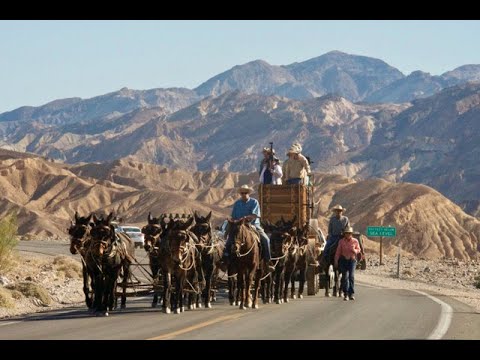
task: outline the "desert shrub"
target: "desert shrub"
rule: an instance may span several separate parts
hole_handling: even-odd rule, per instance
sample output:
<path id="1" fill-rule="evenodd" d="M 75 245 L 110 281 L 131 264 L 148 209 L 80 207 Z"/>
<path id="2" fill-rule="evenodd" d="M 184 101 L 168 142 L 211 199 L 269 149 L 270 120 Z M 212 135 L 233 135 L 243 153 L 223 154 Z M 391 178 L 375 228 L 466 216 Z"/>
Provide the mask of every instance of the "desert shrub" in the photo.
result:
<path id="1" fill-rule="evenodd" d="M 17 232 L 18 228 L 17 223 L 17 218 L 15 214 L 9 214 L 0 220 L 0 273 L 5 271 L 11 267 L 13 263 L 12 260 L 12 252 L 18 242 L 17 237 Z"/>
<path id="2" fill-rule="evenodd" d="M 480 289 L 480 275 L 476 276 L 474 278 L 474 286 L 478 289 Z"/>
<path id="3" fill-rule="evenodd" d="M 15 306 L 15 304 L 11 295 L 10 291 L 0 286 L 0 309 L 1 307 L 6 308 L 14 308 Z"/>
<path id="4" fill-rule="evenodd" d="M 82 268 L 79 262 L 73 259 L 63 255 L 55 256 L 53 263 L 57 271 L 62 274 L 67 278 L 78 278 L 82 277 Z"/>
<path id="5" fill-rule="evenodd" d="M 22 293 L 20 291 L 16 290 L 11 290 L 11 295 L 13 299 L 18 300 L 22 299 L 24 297 Z"/>
<path id="6" fill-rule="evenodd" d="M 42 286 L 33 282 L 20 282 L 22 283 L 17 283 L 11 288 L 20 292 L 27 297 L 34 297 L 38 299 L 42 302 L 47 305 L 51 303 L 51 298 L 49 294 L 46 289 Z"/>

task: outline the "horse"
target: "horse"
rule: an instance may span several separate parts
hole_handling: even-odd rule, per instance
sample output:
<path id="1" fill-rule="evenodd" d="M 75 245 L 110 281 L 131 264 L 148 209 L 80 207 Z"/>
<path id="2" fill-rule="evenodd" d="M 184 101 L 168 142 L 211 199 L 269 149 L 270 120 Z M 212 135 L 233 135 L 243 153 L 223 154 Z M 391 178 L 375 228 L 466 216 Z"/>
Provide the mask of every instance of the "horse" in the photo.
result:
<path id="1" fill-rule="evenodd" d="M 200 293 L 198 283 L 196 267 L 197 252 L 193 233 L 188 230 L 193 224 L 194 218 L 191 217 L 185 221 L 181 219 L 172 219 L 168 224 L 168 233 L 164 241 L 162 240 L 160 244 L 160 255 L 159 259 L 163 274 L 164 287 L 163 298 L 163 308 L 165 313 L 171 313 L 172 297 L 173 299 L 173 307 L 176 314 L 184 311 L 184 286 L 186 281 L 196 295 Z M 188 298 L 189 309 L 193 309 L 193 295 L 191 292 Z M 175 295 L 171 297 L 172 276 L 174 278 L 175 284 Z"/>
<path id="2" fill-rule="evenodd" d="M 338 246 L 339 240 L 337 243 L 331 246 L 328 253 L 328 257 L 325 257 L 323 251 L 319 258 L 320 259 L 319 263 L 320 271 L 323 271 L 326 279 L 325 292 L 325 297 L 331 297 L 330 291 L 329 289 L 333 287 L 333 295 L 335 297 L 340 297 L 342 294 L 340 283 L 340 273 L 339 269 L 335 267 L 334 261 L 336 250 Z M 333 286 L 332 285 L 332 277 L 333 279 Z M 333 276 L 330 275 L 333 273 Z"/>
<path id="3" fill-rule="evenodd" d="M 159 252 L 161 237 L 167 232 L 167 222 L 165 221 L 166 215 L 159 218 L 154 217 L 152 218 L 150 211 L 147 218 L 148 224 L 142 228 L 141 232 L 145 235 L 144 240 L 144 248 L 149 257 L 149 263 L 152 275 L 153 282 L 158 284 L 159 275 L 161 268 L 159 260 Z M 155 289 L 151 306 L 156 307 L 158 303 L 158 291 Z"/>
<path id="4" fill-rule="evenodd" d="M 197 236 L 198 241 L 197 248 L 200 252 L 202 261 L 202 268 L 204 272 L 205 280 L 204 302 L 207 309 L 212 307 L 211 302 L 216 300 L 214 292 L 212 295 L 212 284 L 215 284 L 216 280 L 218 277 L 218 272 L 222 265 L 221 259 L 225 246 L 224 240 L 219 238 L 213 234 L 212 228 L 210 222 L 212 211 L 205 217 L 199 216 L 195 210 L 194 214 L 195 224 L 191 231 Z"/>
<path id="5" fill-rule="evenodd" d="M 94 284 L 93 286 L 94 279 L 89 276 L 88 270 L 85 261 L 85 254 L 91 240 L 90 232 L 91 228 L 90 221 L 92 217 L 92 213 L 87 217 L 79 216 L 77 210 L 74 215 L 75 223 L 71 222 L 71 225 L 68 230 L 70 237 L 70 251 L 72 255 L 80 254 L 82 262 L 83 286 L 83 290 L 85 297 L 85 301 L 88 308 L 91 309 L 93 304 L 93 292 Z"/>
<path id="6" fill-rule="evenodd" d="M 238 274 L 235 263 L 231 261 L 227 261 L 227 263 L 222 263 L 219 269 L 228 274 L 227 275 L 227 280 L 229 303 L 232 306 L 240 306 L 240 294 L 239 289 L 237 286 L 238 278 Z M 229 234 L 233 227 L 233 222 L 229 220 L 226 220 L 227 222 L 225 229 L 224 239 L 228 239 Z"/>
<path id="7" fill-rule="evenodd" d="M 258 296 L 261 274 L 262 276 L 262 269 L 260 266 L 260 252 L 259 235 L 249 224 L 247 219 L 243 218 L 239 220 L 229 220 L 234 239 L 230 253 L 232 265 L 238 270 L 237 279 L 237 283 L 240 293 L 240 309 L 245 309 L 251 306 L 253 308 L 258 309 Z M 253 301 L 251 301 L 250 295 L 251 285 L 255 279 Z"/>
<path id="8" fill-rule="evenodd" d="M 118 276 L 123 272 L 123 290 L 121 298 L 121 309 L 126 308 L 126 287 L 128 279 L 130 275 L 130 265 L 133 260 L 135 246 L 133 241 L 125 234 L 121 233 L 117 234 L 114 227 L 111 223 L 113 215 L 111 212 L 105 220 L 103 217 L 99 219 L 93 214 L 94 226 L 91 232 L 92 239 L 86 257 L 86 263 L 89 270 L 95 277 L 95 284 L 94 307 L 97 315 L 102 312 L 104 316 L 108 316 L 108 312 L 107 307 L 111 311 L 114 309 L 116 301 L 116 289 Z"/>

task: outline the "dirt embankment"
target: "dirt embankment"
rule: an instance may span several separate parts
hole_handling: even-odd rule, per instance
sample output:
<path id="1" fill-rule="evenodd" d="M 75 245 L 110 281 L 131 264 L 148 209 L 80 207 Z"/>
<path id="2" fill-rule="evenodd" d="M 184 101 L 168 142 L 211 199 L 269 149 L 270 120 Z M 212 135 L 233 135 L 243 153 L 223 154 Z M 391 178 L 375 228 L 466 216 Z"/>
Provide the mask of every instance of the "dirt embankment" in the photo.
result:
<path id="1" fill-rule="evenodd" d="M 0 275 L 0 318 L 29 313 L 43 311 L 80 304 L 83 300 L 81 264 L 77 260 L 61 255 L 55 257 L 40 255 L 22 255 L 15 256 L 11 269 Z"/>

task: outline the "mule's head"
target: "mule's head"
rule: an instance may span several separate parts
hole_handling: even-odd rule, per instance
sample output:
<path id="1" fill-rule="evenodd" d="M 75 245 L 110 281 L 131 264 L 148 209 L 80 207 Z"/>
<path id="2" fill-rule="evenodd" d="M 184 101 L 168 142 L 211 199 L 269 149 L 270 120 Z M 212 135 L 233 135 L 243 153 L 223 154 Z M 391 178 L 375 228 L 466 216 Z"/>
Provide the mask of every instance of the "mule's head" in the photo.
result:
<path id="1" fill-rule="evenodd" d="M 94 226 L 91 231 L 91 235 L 93 244 L 93 252 L 95 255 L 102 256 L 111 243 L 115 240 L 115 229 L 111 222 L 113 218 L 113 213 L 110 213 L 107 218 L 103 218 L 103 216 L 99 219 L 94 214 L 93 218 L 94 222 Z"/>
<path id="2" fill-rule="evenodd" d="M 144 249 L 148 252 L 152 250 L 159 236 L 163 233 L 162 222 L 163 218 L 159 218 L 151 217 L 151 213 L 149 213 L 147 218 L 148 224 L 142 228 L 141 232 L 145 235 L 144 240 Z"/>
<path id="3" fill-rule="evenodd" d="M 78 250 L 82 247 L 90 228 L 90 221 L 92 217 L 92 213 L 88 216 L 84 217 L 78 215 L 78 212 L 75 212 L 75 223 L 71 222 L 71 226 L 69 227 L 68 232 L 70 236 L 70 252 L 73 254 L 77 254 Z"/>
<path id="4" fill-rule="evenodd" d="M 298 242 L 300 246 L 306 245 L 308 243 L 308 239 L 309 227 L 308 222 L 302 229 L 298 229 L 297 232 L 297 236 Z"/>
<path id="5" fill-rule="evenodd" d="M 197 237 L 202 244 L 207 244 L 211 238 L 212 234 L 212 230 L 210 222 L 211 217 L 212 213 L 211 210 L 208 215 L 204 217 L 198 215 L 196 211 L 194 213 L 195 226 L 192 229 L 192 231 Z"/>
<path id="6" fill-rule="evenodd" d="M 178 219 L 171 220 L 171 225 L 169 222 L 169 229 L 168 233 L 167 238 L 169 245 L 172 259 L 177 262 L 181 261 L 183 255 L 185 251 L 190 238 L 188 231 L 193 224 L 195 218 L 191 217 L 186 220 Z"/>
<path id="7" fill-rule="evenodd" d="M 270 240 L 271 250 L 273 257 L 279 257 L 284 255 L 292 246 L 295 240 L 297 229 L 292 226 L 293 222 L 286 224 L 282 221 L 281 225 L 278 221 L 276 225 L 270 225 L 271 233 Z"/>

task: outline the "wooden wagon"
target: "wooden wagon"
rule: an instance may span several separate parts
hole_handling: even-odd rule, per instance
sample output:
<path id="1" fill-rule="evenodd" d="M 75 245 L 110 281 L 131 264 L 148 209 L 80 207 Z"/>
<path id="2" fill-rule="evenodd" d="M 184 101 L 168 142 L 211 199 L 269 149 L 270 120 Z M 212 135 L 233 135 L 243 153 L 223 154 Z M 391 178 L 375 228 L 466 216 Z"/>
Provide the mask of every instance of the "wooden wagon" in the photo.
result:
<path id="1" fill-rule="evenodd" d="M 315 295 L 319 290 L 319 277 L 315 276 L 318 272 L 318 267 L 317 258 L 323 248 L 325 240 L 323 234 L 319 228 L 317 219 L 312 219 L 312 214 L 314 211 L 314 198 L 313 175 L 311 178 L 310 185 L 270 185 L 260 184 L 258 190 L 262 221 L 269 221 L 274 224 L 283 217 L 286 220 L 292 220 L 296 215 L 296 221 L 294 225 L 301 229 L 307 224 L 309 224 L 308 229 L 307 260 L 308 267 L 306 272 L 307 292 L 308 295 Z"/>

